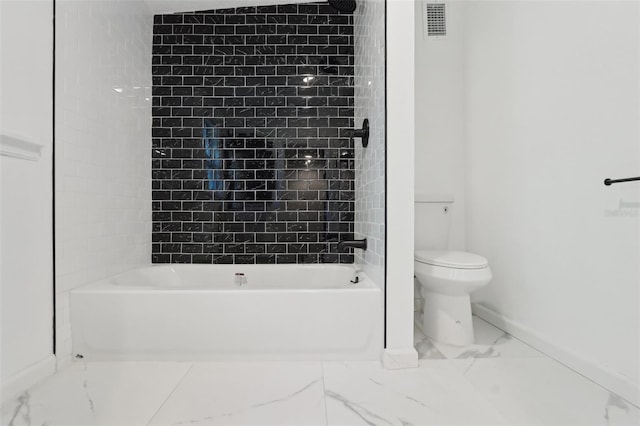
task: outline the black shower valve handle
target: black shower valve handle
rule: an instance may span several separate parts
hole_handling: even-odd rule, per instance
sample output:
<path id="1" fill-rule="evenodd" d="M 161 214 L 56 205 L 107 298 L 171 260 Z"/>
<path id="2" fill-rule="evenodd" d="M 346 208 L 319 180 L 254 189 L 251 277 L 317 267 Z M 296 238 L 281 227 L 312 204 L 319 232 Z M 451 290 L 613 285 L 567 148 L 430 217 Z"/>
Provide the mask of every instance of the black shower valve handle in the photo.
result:
<path id="1" fill-rule="evenodd" d="M 369 120 L 365 118 L 363 122 L 363 126 L 362 129 L 356 129 L 352 131 L 352 137 L 357 138 L 362 138 L 362 145 L 364 149 L 368 146 L 369 138 Z"/>

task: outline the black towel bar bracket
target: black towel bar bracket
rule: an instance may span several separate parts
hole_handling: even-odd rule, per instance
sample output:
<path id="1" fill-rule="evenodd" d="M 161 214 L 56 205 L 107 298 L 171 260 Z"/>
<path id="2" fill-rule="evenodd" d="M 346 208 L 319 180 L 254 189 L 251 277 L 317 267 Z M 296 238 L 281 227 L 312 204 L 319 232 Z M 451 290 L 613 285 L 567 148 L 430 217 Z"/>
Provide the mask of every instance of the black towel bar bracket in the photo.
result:
<path id="1" fill-rule="evenodd" d="M 627 182 L 632 181 L 640 181 L 640 177 L 630 177 L 632 178 L 616 179 L 610 179 L 608 178 L 604 180 L 604 185 L 609 186 L 615 183 Z"/>

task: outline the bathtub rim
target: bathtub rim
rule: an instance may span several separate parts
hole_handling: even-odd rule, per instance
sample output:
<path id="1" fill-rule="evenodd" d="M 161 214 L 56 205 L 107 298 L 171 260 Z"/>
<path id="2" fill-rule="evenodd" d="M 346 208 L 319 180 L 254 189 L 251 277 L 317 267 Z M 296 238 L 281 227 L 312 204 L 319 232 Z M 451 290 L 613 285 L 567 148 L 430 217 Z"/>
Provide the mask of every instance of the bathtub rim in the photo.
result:
<path id="1" fill-rule="evenodd" d="M 257 294 L 267 292 L 289 292 L 293 291 L 302 293 L 383 291 L 364 271 L 353 264 L 272 264 L 224 265 L 194 264 L 150 264 L 130 269 L 108 277 L 84 284 L 71 290 L 71 293 L 167 293 L 171 294 L 180 293 L 218 292 L 245 293 Z M 303 285 L 299 287 L 277 287 L 257 288 L 250 285 L 227 287 L 186 287 L 176 286 L 172 287 L 162 286 L 118 284 L 113 281 L 121 277 L 129 275 L 141 270 L 161 268 L 174 269 L 237 269 L 238 266 L 256 269 L 264 267 L 269 268 L 278 268 L 294 270 L 316 270 L 328 267 L 343 269 L 348 269 L 350 273 L 357 273 L 362 279 L 356 284 L 349 284 L 345 283 L 344 287 L 316 287 L 310 288 Z"/>

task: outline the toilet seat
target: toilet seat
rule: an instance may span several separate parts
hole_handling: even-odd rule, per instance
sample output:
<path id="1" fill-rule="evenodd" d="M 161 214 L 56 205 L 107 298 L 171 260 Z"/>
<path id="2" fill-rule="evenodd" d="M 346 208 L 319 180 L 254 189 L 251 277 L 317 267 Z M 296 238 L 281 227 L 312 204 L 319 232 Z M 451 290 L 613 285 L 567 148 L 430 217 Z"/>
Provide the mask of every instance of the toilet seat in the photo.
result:
<path id="1" fill-rule="evenodd" d="M 488 267 L 488 261 L 484 257 L 471 253 L 459 251 L 427 250 L 420 250 L 415 252 L 414 257 L 417 262 L 435 266 L 457 269 L 480 269 Z"/>

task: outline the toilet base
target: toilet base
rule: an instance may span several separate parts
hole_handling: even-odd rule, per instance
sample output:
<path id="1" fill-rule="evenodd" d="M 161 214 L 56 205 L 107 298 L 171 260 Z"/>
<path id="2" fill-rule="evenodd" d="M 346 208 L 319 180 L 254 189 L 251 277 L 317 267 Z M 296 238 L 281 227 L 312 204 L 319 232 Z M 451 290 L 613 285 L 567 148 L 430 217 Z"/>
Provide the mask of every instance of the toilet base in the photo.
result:
<path id="1" fill-rule="evenodd" d="M 469 294 L 457 295 L 449 295 L 431 292 L 422 287 L 422 294 L 424 298 L 424 305 L 422 325 L 423 331 L 427 337 L 439 342 L 457 346 L 466 346 L 474 343 L 474 333 L 473 328 L 470 298 Z"/>

